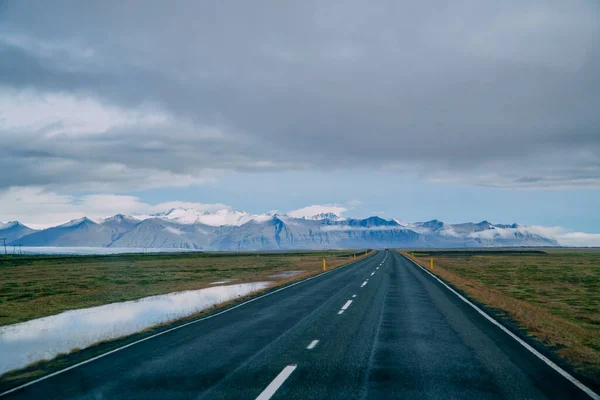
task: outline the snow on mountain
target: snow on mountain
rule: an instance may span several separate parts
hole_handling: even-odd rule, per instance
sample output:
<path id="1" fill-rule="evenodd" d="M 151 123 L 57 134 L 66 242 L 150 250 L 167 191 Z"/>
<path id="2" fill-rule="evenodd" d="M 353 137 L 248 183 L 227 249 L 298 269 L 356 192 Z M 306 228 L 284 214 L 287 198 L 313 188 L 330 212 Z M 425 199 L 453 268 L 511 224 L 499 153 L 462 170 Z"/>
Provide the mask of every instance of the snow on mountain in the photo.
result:
<path id="1" fill-rule="evenodd" d="M 24 225 L 17 221 L 11 221 L 4 223 L 0 222 L 0 237 L 5 238 L 7 242 L 11 242 L 29 234 L 36 232 L 36 230 L 30 228 Z"/>
<path id="2" fill-rule="evenodd" d="M 12 242 L 18 244 L 25 246 L 59 246 L 74 247 L 78 246 L 93 247 L 108 247 L 112 241 L 112 236 L 113 230 L 109 227 L 97 223 L 85 217 L 73 220 L 61 225 L 32 233 Z"/>
<path id="3" fill-rule="evenodd" d="M 272 217 L 271 215 L 265 214 L 258 214 L 258 215 L 237 211 L 233 211 L 228 209 L 224 209 L 213 213 L 206 212 L 202 214 L 198 220 L 201 223 L 212 226 L 221 226 L 225 225 L 240 226 L 252 220 L 261 221 L 265 221 Z"/>
<path id="4" fill-rule="evenodd" d="M 396 222 L 399 225 L 405 227 L 409 226 L 410 224 L 404 221 L 393 218 L 392 220 Z"/>
<path id="5" fill-rule="evenodd" d="M 103 225 L 128 224 L 135 224 L 140 222 L 141 220 L 128 215 L 118 214 L 111 217 L 100 218 L 95 221 L 96 222 Z"/>
<path id="6" fill-rule="evenodd" d="M 200 217 L 201 213 L 194 209 L 190 208 L 174 208 L 163 212 L 149 215 L 141 219 L 155 218 L 159 218 L 163 219 L 177 222 L 183 224 L 193 224 L 197 222 L 199 217 Z"/>
<path id="7" fill-rule="evenodd" d="M 215 228 L 197 223 L 195 224 L 185 224 L 175 221 L 157 217 L 143 220 L 111 243 L 109 247 L 161 248 L 207 249 L 212 239 Z"/>
<path id="8" fill-rule="evenodd" d="M 17 224 L 21 224 L 17 221 L 10 221 L 8 222 L 0 222 L 0 230 L 2 230 L 10 228 L 16 225 Z"/>
<path id="9" fill-rule="evenodd" d="M 323 220 L 340 221 L 345 219 L 331 212 L 324 212 L 326 213 L 321 213 L 306 217 L 302 217 L 305 219 L 310 220 Z"/>
<path id="10" fill-rule="evenodd" d="M 82 217 L 82 218 L 72 220 L 63 224 L 60 225 L 56 227 L 59 227 L 66 228 L 80 225 L 86 223 L 90 223 L 95 224 L 97 223 L 91 220 L 86 217 Z"/>
<path id="11" fill-rule="evenodd" d="M 265 221 L 271 218 L 272 214 L 267 213 L 263 214 L 251 214 L 246 212 L 227 209 L 219 210 L 215 212 L 200 212 L 191 208 L 174 208 L 167 211 L 160 213 L 143 216 L 139 216 L 140 219 L 158 218 L 183 224 L 196 224 L 198 223 L 211 226 L 239 226 L 253 220 L 260 221 Z"/>
<path id="12" fill-rule="evenodd" d="M 187 248 L 210 250 L 264 250 L 297 249 L 409 247 L 441 247 L 548 246 L 559 245 L 552 237 L 539 227 L 520 226 L 516 224 L 493 224 L 489 222 L 448 224 L 436 219 L 424 222 L 406 223 L 393 219 L 389 220 L 375 216 L 363 219 L 341 218 L 335 213 L 324 212 L 309 216 L 294 217 L 283 214 L 253 214 L 225 209 L 214 212 L 199 212 L 195 209 L 175 208 L 162 213 L 135 218 L 120 214 L 96 222 L 84 217 L 43 231 L 26 233 L 12 243 L 36 246 L 59 246 Z"/>

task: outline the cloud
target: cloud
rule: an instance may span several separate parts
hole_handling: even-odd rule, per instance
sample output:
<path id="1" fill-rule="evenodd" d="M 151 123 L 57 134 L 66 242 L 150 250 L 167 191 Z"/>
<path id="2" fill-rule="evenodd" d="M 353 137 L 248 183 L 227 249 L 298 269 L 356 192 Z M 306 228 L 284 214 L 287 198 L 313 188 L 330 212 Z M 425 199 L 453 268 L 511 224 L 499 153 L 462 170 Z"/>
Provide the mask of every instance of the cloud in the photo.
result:
<path id="1" fill-rule="evenodd" d="M 486 239 L 492 239 L 497 237 L 512 238 L 515 232 L 525 234 L 529 233 L 551 238 L 556 239 L 561 246 L 584 247 L 600 247 L 600 234 L 593 233 L 571 232 L 564 228 L 556 226 L 552 227 L 531 225 L 527 226 L 520 226 L 516 228 L 497 228 L 493 230 L 489 230 L 471 233 L 468 237 Z"/>
<path id="2" fill-rule="evenodd" d="M 162 212 L 174 208 L 191 208 L 201 213 L 205 211 L 213 212 L 232 208 L 222 203 L 209 204 L 175 201 L 165 202 L 153 205 L 141 201 L 138 197 L 125 195 L 107 194 L 99 194 L 79 196 L 63 195 L 37 187 L 14 187 L 0 192 L 0 221 L 17 220 L 33 228 L 40 229 L 64 223 L 68 221 L 86 216 L 92 219 L 97 219 L 121 213 L 131 215 L 145 215 Z"/>
<path id="3" fill-rule="evenodd" d="M 432 182 L 455 182 L 498 187 L 600 187 L 600 115 L 600 82 L 596 77 L 600 66 L 598 4 L 586 1 L 506 1 L 494 5 L 473 0 L 457 5 L 384 1 L 378 6 L 355 2 L 340 4 L 299 2 L 291 6 L 269 1 L 249 4 L 181 2 L 176 9 L 161 1 L 78 3 L 44 5 L 8 0 L 0 11 L 0 168 L 11 173 L 0 175 L 0 187 L 21 186 L 107 190 L 188 185 L 213 180 L 230 171 L 262 171 L 370 168 L 418 175 Z"/>
<path id="4" fill-rule="evenodd" d="M 577 246 L 588 247 L 600 247 L 600 234 L 587 233 L 579 232 L 568 232 L 560 235 L 557 239 L 561 245 L 566 246 Z"/>
<path id="5" fill-rule="evenodd" d="M 346 203 L 348 207 L 352 208 L 360 205 L 363 204 L 362 201 L 356 199 L 352 199 L 347 202 Z"/>
<path id="6" fill-rule="evenodd" d="M 327 213 L 332 213 L 338 216 L 338 217 L 348 210 L 347 208 L 342 206 L 336 205 L 311 205 L 298 209 L 287 212 L 286 214 L 291 217 L 296 218 L 309 217 L 320 214 Z"/>
<path id="7" fill-rule="evenodd" d="M 145 218 L 151 214 L 160 213 L 175 208 L 192 209 L 201 214 L 205 212 L 216 213 L 223 210 L 232 210 L 232 206 L 222 203 L 206 203 L 175 201 L 169 201 L 156 204 L 150 204 L 135 196 L 115 194 L 95 194 L 78 196 L 61 194 L 38 187 L 14 187 L 0 191 L 0 221 L 8 221 L 17 220 L 33 228 L 41 229 L 60 224 L 85 216 L 92 219 L 97 219 L 119 214 L 124 214 Z M 333 213 L 340 216 L 349 209 L 338 205 L 313 205 L 288 212 L 288 216 L 296 218 L 307 217 L 322 213 Z M 211 218 L 203 218 L 207 221 L 221 220 L 223 216 L 216 216 Z M 278 212 L 274 210 L 271 214 Z"/>
<path id="8" fill-rule="evenodd" d="M 171 201 L 154 204 L 147 203 L 134 196 L 114 194 L 98 194 L 78 196 L 61 194 L 38 187 L 13 187 L 8 189 L 0 190 L 0 221 L 17 220 L 35 229 L 43 229 L 86 216 L 92 219 L 97 219 L 118 214 L 125 214 L 144 217 L 150 214 L 163 212 L 174 208 L 193 209 L 200 213 L 206 212 L 217 213 L 224 210 L 232 210 L 231 206 L 221 203 L 206 203 Z M 556 239 L 563 246 L 579 246 L 600 247 L 600 234 L 594 233 L 573 232 L 561 227 L 521 226 L 517 228 L 497 229 L 473 233 L 469 236 L 473 238 L 491 239 L 498 236 L 508 238 L 513 237 L 515 232 L 536 234 Z M 309 217 L 321 213 L 332 213 L 339 216 L 348 211 L 346 207 L 335 205 L 313 205 L 288 212 L 288 216 L 295 218 Z M 385 230 L 391 227 L 345 227 L 333 225 L 322 229 L 329 230 Z M 425 229 L 419 229 L 412 224 L 401 222 L 401 226 L 392 229 L 409 229 L 424 233 L 429 231 Z M 459 237 L 460 234 L 446 227 L 440 234 Z M 221 221 L 223 216 L 217 215 L 208 219 Z M 270 214 L 278 212 L 274 209 Z"/>

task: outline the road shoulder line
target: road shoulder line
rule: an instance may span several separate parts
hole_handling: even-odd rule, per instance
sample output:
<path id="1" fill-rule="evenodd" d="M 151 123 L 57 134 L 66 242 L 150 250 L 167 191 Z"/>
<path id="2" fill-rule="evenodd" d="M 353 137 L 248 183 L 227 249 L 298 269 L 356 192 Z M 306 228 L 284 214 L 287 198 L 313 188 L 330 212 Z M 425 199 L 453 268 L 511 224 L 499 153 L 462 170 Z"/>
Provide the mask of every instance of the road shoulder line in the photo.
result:
<path id="1" fill-rule="evenodd" d="M 4 392 L 0 393 L 0 397 L 2 397 L 42 381 L 48 379 L 84 365 L 117 352 L 162 335 L 205 320 L 210 319 L 245 305 L 289 288 L 343 269 L 369 259 L 372 256 L 376 255 L 378 251 L 362 259 L 354 261 L 336 268 L 308 277 L 304 279 L 273 290 L 259 296 L 252 298 L 234 306 L 225 309 L 216 313 L 199 318 L 168 329 L 119 347 L 68 367 L 15 387 Z"/>
<path id="2" fill-rule="evenodd" d="M 425 272 L 435 279 L 464 302 L 470 306 L 481 315 L 508 335 L 546 364 L 561 375 L 568 380 L 594 400 L 600 400 L 600 396 L 593 391 L 563 369 L 516 335 L 505 327 L 484 311 L 462 295 L 456 291 L 442 280 L 413 260 L 403 254 L 398 252 L 400 256 L 411 262 Z"/>

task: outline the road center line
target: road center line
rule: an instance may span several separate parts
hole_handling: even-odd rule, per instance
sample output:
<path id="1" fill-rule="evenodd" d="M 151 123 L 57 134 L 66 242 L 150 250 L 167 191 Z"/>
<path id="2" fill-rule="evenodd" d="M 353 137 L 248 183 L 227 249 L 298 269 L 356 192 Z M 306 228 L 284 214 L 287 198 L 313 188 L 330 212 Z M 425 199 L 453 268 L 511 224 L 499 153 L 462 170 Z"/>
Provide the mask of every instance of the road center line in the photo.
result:
<path id="1" fill-rule="evenodd" d="M 331 269 L 318 275 L 314 275 L 309 277 L 271 291 L 215 313 L 181 324 L 130 343 L 98 355 L 87 360 L 74 364 L 70 366 L 15 387 L 0 393 L 0 397 L 2 397 L 56 376 L 79 367 L 138 344 L 185 327 L 194 324 L 210 319 L 229 312 L 266 297 L 312 280 L 320 278 L 329 274 L 349 267 L 355 264 L 368 259 L 366 258 L 357 261 L 353 261 L 347 264 L 341 266 L 335 269 Z"/>
<path id="2" fill-rule="evenodd" d="M 356 294 L 355 294 L 351 297 L 355 298 L 356 296 Z"/>
<path id="3" fill-rule="evenodd" d="M 367 283 L 367 281 L 366 281 L 362 283 L 361 288 L 365 286 Z"/>
<path id="4" fill-rule="evenodd" d="M 342 308 L 342 310 L 346 310 L 351 304 L 354 301 L 352 300 L 348 300 L 344 305 Z"/>
<path id="5" fill-rule="evenodd" d="M 319 342 L 319 340 L 313 340 L 307 347 L 308 350 L 310 350 L 314 348 Z"/>
<path id="6" fill-rule="evenodd" d="M 372 272 L 371 275 L 372 276 L 376 273 L 374 272 Z"/>
<path id="7" fill-rule="evenodd" d="M 269 400 L 293 372 L 297 367 L 297 365 L 291 365 L 285 367 L 277 376 L 265 389 L 255 400 Z"/>

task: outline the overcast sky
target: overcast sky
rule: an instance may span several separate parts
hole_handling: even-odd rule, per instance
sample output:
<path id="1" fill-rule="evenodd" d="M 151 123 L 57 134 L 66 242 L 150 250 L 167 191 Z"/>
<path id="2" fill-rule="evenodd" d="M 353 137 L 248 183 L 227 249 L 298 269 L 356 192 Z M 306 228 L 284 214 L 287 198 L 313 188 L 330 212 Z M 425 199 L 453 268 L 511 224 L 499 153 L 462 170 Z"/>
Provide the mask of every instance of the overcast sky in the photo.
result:
<path id="1" fill-rule="evenodd" d="M 482 219 L 552 226 L 600 234 L 600 4 L 596 0 L 417 1 L 135 1 L 0 1 L 0 219 L 45 224 L 85 214 L 94 216 L 122 211 L 134 213 L 177 202 L 200 203 L 193 206 L 215 208 L 214 203 L 252 212 L 289 211 L 309 205 L 334 205 L 352 216 L 380 215 L 412 221 L 436 218 L 452 222 Z"/>

